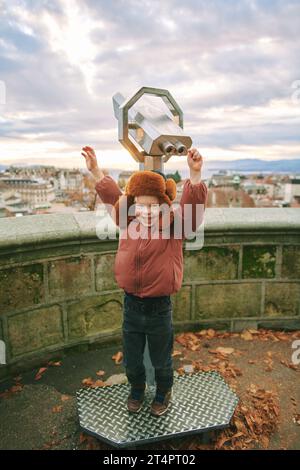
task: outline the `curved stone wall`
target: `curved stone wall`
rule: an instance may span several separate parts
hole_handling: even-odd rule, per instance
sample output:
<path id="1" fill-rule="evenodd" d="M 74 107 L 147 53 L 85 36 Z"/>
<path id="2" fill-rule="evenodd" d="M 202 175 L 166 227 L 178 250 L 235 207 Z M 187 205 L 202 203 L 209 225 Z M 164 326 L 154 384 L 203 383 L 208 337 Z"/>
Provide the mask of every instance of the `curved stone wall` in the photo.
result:
<path id="1" fill-rule="evenodd" d="M 118 244 L 118 237 L 112 238 L 114 230 L 111 224 L 109 239 L 98 239 L 97 234 L 97 213 L 85 213 L 40 215 L 0 219 L 0 334 L 1 348 L 6 347 L 6 365 L 0 365 L 0 378 L 23 369 L 28 364 L 42 362 L 60 351 L 84 345 L 120 339 L 122 321 L 123 291 L 118 288 L 113 277 L 113 263 Z M 186 243 L 184 249 L 184 278 L 181 290 L 173 296 L 175 330 L 214 328 L 236 331 L 249 327 L 266 327 L 300 329 L 300 210 L 291 208 L 235 209 L 206 209 L 204 227 L 204 245 L 200 250 Z"/>

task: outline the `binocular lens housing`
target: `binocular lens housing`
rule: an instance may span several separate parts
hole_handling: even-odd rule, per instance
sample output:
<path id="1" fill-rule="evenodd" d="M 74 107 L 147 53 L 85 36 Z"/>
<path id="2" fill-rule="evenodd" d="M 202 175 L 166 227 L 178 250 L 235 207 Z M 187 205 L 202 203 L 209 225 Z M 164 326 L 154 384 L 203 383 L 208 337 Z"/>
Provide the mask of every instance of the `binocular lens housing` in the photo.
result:
<path id="1" fill-rule="evenodd" d="M 187 153 L 187 149 L 185 145 L 178 141 L 174 144 L 168 141 L 161 143 L 160 147 L 164 154 L 165 155 L 177 155 L 182 155 Z"/>
<path id="2" fill-rule="evenodd" d="M 170 142 L 166 141 L 168 142 L 164 142 L 161 146 L 161 148 L 165 155 L 173 154 L 176 153 L 176 149 L 174 145 Z"/>
<path id="3" fill-rule="evenodd" d="M 186 149 L 185 145 L 181 144 L 183 143 L 177 142 L 175 145 L 177 152 L 178 156 L 179 155 L 185 154 L 187 149 Z"/>

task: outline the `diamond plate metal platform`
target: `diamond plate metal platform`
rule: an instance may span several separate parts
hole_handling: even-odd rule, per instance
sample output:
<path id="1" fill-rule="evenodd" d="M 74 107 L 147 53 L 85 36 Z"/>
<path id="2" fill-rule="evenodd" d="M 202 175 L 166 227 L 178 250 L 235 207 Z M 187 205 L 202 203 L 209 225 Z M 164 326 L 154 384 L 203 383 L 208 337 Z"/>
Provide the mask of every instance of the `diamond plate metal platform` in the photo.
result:
<path id="1" fill-rule="evenodd" d="M 237 396 L 229 387 L 220 374 L 214 371 L 182 375 L 178 375 L 174 377 L 173 393 L 170 408 L 166 414 L 160 417 L 151 416 L 149 408 L 155 392 L 155 386 L 147 387 L 143 409 L 137 414 L 132 414 L 127 411 L 127 397 L 130 391 L 130 385 L 126 384 L 103 387 L 81 389 L 77 391 L 78 414 L 81 428 L 86 432 L 98 438 L 111 445 L 121 448 L 128 446 L 133 446 L 175 437 L 223 428 L 229 425 L 232 415 L 239 400 Z"/>

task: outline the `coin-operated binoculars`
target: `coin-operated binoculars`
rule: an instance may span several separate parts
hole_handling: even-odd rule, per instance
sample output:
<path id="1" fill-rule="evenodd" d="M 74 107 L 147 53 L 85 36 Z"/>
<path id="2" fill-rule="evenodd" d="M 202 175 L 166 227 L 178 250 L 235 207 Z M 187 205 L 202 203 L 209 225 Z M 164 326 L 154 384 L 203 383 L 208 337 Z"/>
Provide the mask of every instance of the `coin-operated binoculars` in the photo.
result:
<path id="1" fill-rule="evenodd" d="M 131 447 L 139 444 L 152 443 L 164 439 L 198 433 L 203 433 L 203 443 L 208 443 L 209 431 L 229 426 L 232 415 L 239 400 L 218 372 L 213 371 L 179 375 L 174 376 L 174 392 L 172 396 L 172 404 L 166 421 L 164 416 L 158 418 L 150 415 L 149 408 L 155 393 L 155 376 L 146 339 L 146 345 L 144 353 L 144 362 L 148 387 L 145 394 L 145 405 L 139 413 L 129 413 L 126 406 L 130 384 L 119 384 L 108 387 L 90 387 L 80 389 L 77 393 L 78 412 L 80 426 L 86 432 L 116 447 Z M 119 124 L 119 140 L 140 165 L 139 170 L 163 170 L 162 166 L 172 155 L 186 155 L 193 141 L 183 131 L 183 114 L 177 103 L 167 90 L 143 87 L 131 98 L 126 99 L 118 93 L 113 98 L 114 110 Z M 146 98 L 142 95 L 153 95 Z M 164 109 L 157 104 L 163 104 Z"/>
<path id="2" fill-rule="evenodd" d="M 183 130 L 183 112 L 168 90 L 157 88 L 147 87 L 143 87 L 131 97 L 125 99 L 120 93 L 116 93 L 113 97 L 114 114 L 118 121 L 118 137 L 123 146 L 128 150 L 135 160 L 140 163 L 140 170 L 144 169 L 151 170 L 159 170 L 163 171 L 163 163 L 169 160 L 170 157 L 174 155 L 185 156 L 192 144 L 192 140 Z M 149 95 L 162 98 L 155 103 L 144 96 Z"/>
<path id="3" fill-rule="evenodd" d="M 135 160 L 139 162 L 139 170 L 158 170 L 163 171 L 163 163 L 169 160 L 171 156 L 175 155 L 184 156 L 192 144 L 192 140 L 183 130 L 183 112 L 168 90 L 157 88 L 143 87 L 132 96 L 126 99 L 120 93 L 116 93 L 113 97 L 114 114 L 118 121 L 118 137 L 123 146 L 127 149 Z M 146 371 L 146 376 L 148 385 L 154 385 L 154 370 L 152 366 L 147 342 L 144 354 L 144 363 Z"/>

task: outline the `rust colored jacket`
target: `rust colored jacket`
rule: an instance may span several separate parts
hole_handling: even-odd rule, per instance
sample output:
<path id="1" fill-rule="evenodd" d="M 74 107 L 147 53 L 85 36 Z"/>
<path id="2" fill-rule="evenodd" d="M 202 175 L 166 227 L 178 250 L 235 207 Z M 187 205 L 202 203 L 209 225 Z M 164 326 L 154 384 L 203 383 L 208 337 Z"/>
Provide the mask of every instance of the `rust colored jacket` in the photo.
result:
<path id="1" fill-rule="evenodd" d="M 150 236 L 146 237 L 145 231 L 151 233 L 149 228 L 144 226 L 134 217 L 128 224 L 136 224 L 142 235 L 137 239 L 127 236 L 119 236 L 119 244 L 114 266 L 114 273 L 117 285 L 125 291 L 141 297 L 154 297 L 174 294 L 181 288 L 183 276 L 183 240 L 190 235 L 182 230 L 183 236 L 176 239 L 170 225 L 170 237 L 156 239 Z M 179 216 L 181 225 L 185 218 L 184 204 L 191 204 L 191 219 L 190 223 L 193 233 L 203 220 L 207 199 L 208 188 L 203 181 L 193 185 L 188 178 L 184 184 L 179 207 L 180 211 L 174 210 L 175 218 Z M 123 194 L 118 186 L 111 176 L 107 175 L 97 182 L 95 188 L 100 198 L 112 215 L 111 209 Z M 196 204 L 201 204 L 202 212 L 199 223 L 199 213 L 196 221 Z M 122 229 L 127 233 L 128 227 Z"/>

